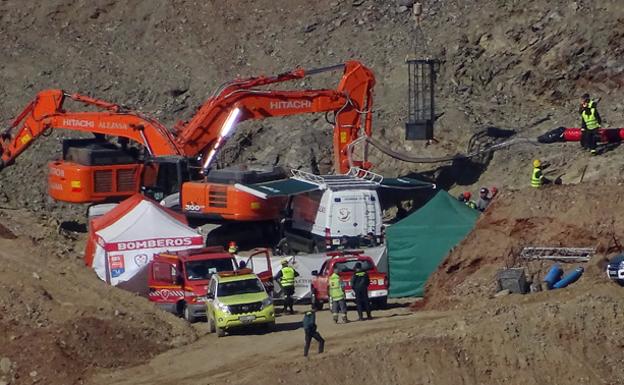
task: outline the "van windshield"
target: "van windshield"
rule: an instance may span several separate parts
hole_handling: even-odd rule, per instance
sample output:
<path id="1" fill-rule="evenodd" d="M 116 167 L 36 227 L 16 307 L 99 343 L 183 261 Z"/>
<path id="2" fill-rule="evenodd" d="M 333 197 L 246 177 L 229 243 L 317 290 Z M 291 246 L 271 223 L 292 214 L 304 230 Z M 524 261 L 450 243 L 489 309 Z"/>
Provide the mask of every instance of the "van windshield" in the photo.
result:
<path id="1" fill-rule="evenodd" d="M 218 272 L 235 270 L 235 267 L 231 258 L 223 258 L 219 259 L 214 259 L 185 262 L 186 275 L 188 280 L 209 280 L 212 274 Z"/>
<path id="2" fill-rule="evenodd" d="M 218 290 L 217 295 L 221 297 L 242 294 L 263 292 L 264 288 L 261 282 L 256 278 L 254 279 L 248 279 L 236 281 L 226 282 L 220 283 L 218 286 Z"/>
<path id="3" fill-rule="evenodd" d="M 349 260 L 351 261 L 339 262 L 334 265 L 334 270 L 341 272 L 351 272 L 355 271 L 355 264 L 359 262 L 362 266 L 362 271 L 368 271 L 372 269 L 374 265 L 370 261 L 366 260 Z"/>

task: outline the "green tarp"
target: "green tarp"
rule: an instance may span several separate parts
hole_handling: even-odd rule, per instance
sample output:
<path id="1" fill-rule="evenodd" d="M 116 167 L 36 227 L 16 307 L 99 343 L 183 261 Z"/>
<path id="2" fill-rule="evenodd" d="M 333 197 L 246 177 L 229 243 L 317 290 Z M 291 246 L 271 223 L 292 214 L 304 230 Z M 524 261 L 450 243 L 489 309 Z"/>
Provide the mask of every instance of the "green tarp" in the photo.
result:
<path id="1" fill-rule="evenodd" d="M 386 234 L 390 280 L 390 297 L 423 296 L 425 284 L 428 278 L 451 249 L 463 239 L 472 229 L 479 215 L 478 211 L 470 208 L 451 196 L 445 191 L 441 190 L 424 206 L 409 216 L 389 227 Z"/>
<path id="2" fill-rule="evenodd" d="M 405 177 L 398 178 L 384 178 L 381 183 L 380 187 L 384 188 L 397 189 L 407 189 L 411 190 L 420 189 L 426 189 L 435 188 L 435 184 L 411 178 Z"/>

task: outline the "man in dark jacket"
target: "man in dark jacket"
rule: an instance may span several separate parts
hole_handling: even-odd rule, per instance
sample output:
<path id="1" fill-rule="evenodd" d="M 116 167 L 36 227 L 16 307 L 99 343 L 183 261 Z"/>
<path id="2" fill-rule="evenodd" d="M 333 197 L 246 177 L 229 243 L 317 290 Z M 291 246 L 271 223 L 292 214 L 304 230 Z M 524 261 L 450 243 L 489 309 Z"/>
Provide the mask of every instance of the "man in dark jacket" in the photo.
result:
<path id="1" fill-rule="evenodd" d="M 367 315 L 367 319 L 372 319 L 369 299 L 368 296 L 368 288 L 370 281 L 369 277 L 366 271 L 363 270 L 361 262 L 357 262 L 355 265 L 355 272 L 351 279 L 350 283 L 355 295 L 358 315 L 359 320 L 363 320 L 363 312 L 365 311 Z"/>
<path id="2" fill-rule="evenodd" d="M 324 340 L 318 332 L 317 330 L 317 326 L 315 322 L 315 317 L 316 307 L 314 303 L 312 303 L 311 310 L 305 312 L 303 320 L 303 326 L 305 333 L 304 358 L 308 356 L 311 340 L 314 339 L 318 341 L 319 345 L 318 352 L 323 354 L 324 348 Z"/>

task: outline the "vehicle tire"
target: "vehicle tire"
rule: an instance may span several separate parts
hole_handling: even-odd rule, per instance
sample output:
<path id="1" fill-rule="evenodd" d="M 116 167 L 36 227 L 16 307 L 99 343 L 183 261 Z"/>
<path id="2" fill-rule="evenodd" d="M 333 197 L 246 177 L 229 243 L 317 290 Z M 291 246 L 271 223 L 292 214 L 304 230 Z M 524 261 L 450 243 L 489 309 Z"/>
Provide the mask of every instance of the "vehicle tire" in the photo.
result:
<path id="1" fill-rule="evenodd" d="M 373 304 L 376 309 L 386 309 L 387 307 L 387 297 L 383 297 L 374 300 Z"/>
<path id="2" fill-rule="evenodd" d="M 324 303 L 318 300 L 315 293 L 313 291 L 311 294 L 311 303 L 315 304 L 315 308 L 320 311 L 321 309 L 322 311 L 323 307 Z"/>
<path id="3" fill-rule="evenodd" d="M 183 317 L 190 323 L 194 323 L 197 321 L 197 317 L 193 314 L 188 306 L 184 305 L 183 312 Z"/>
<path id="4" fill-rule="evenodd" d="M 292 250 L 288 242 L 287 238 L 282 238 L 277 244 L 275 248 L 275 255 L 292 255 Z"/>
<path id="5" fill-rule="evenodd" d="M 215 326 L 217 337 L 223 337 L 227 334 L 226 333 L 224 329 L 217 326 Z"/>
<path id="6" fill-rule="evenodd" d="M 264 330 L 268 333 L 273 332 L 275 329 L 275 325 L 276 325 L 275 321 L 267 323 L 264 326 Z"/>
<path id="7" fill-rule="evenodd" d="M 209 329 L 209 333 L 215 333 L 216 331 L 215 323 L 214 319 L 214 315 L 213 317 L 208 317 Z"/>

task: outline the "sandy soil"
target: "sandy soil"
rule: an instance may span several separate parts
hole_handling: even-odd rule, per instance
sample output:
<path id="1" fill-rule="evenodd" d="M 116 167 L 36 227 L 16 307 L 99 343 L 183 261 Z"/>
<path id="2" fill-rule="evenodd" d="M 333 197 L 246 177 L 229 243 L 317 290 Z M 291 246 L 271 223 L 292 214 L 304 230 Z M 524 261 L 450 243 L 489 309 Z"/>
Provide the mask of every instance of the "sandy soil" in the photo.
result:
<path id="1" fill-rule="evenodd" d="M 122 371 L 103 371 L 93 378 L 93 384 L 115 384 L 119 385 L 142 384 L 214 384 L 226 382 L 231 383 L 243 379 L 238 375 L 245 371 L 247 377 L 260 368 L 270 367 L 284 361 L 292 362 L 295 367 L 307 361 L 303 357 L 303 331 L 300 327 L 304 311 L 309 307 L 305 305 L 299 305 L 295 307 L 298 314 L 279 316 L 275 332 L 264 334 L 259 331 L 240 331 L 222 338 L 207 333 L 207 327 L 205 323 L 196 324 L 197 330 L 204 335 L 195 343 L 160 355 L 144 365 Z M 372 332 L 392 330 L 407 319 L 421 317 L 409 311 L 407 302 L 391 304 L 391 309 L 373 312 L 374 320 L 335 325 L 329 312 L 325 310 L 318 313 L 317 320 L 319 331 L 326 340 L 326 352 L 322 355 L 317 355 L 317 346 L 313 343 L 308 361 L 318 362 L 330 355 L 336 354 Z M 352 320 L 356 318 L 355 310 L 350 308 L 349 316 Z M 274 380 L 282 377 L 275 373 Z"/>
<path id="2" fill-rule="evenodd" d="M 11 384 L 222 384 L 328 383 L 353 384 L 624 384 L 622 288 L 604 281 L 603 261 L 619 251 L 622 223 L 621 148 L 591 159 L 574 144 L 539 146 L 528 144 L 497 152 L 488 164 L 418 165 L 401 163 L 371 151 L 377 172 L 390 175 L 426 172 L 442 186 L 457 190 L 495 184 L 502 192 L 471 233 L 447 258 L 428 283 L 427 296 L 413 315 L 404 307 L 382 312 L 375 321 L 333 327 L 325 311 L 321 316 L 321 331 L 328 339 L 327 353 L 304 360 L 301 356 L 302 332 L 295 329 L 301 316 L 281 318 L 281 329 L 276 334 L 231 336 L 221 339 L 205 334 L 205 324 L 192 327 L 175 317 L 158 311 L 145 300 L 106 286 L 81 264 L 84 236 L 84 207 L 52 203 L 45 198 L 46 161 L 59 155 L 59 139 L 72 134 L 58 132 L 38 142 L 0 176 L 0 382 Z M 491 126 L 517 130 L 517 136 L 532 137 L 557 126 L 578 126 L 577 99 L 584 91 L 601 98 L 600 109 L 607 127 L 621 126 L 624 118 L 622 48 L 624 10 L 619 1 L 426 1 L 422 37 L 415 36 L 409 14 L 412 1 L 333 0 L 277 2 L 269 0 L 218 2 L 135 0 L 122 2 L 111 0 L 0 1 L 0 56 L 0 120 L 4 128 L 39 90 L 57 87 L 110 100 L 154 116 L 168 124 L 187 118 L 217 85 L 239 76 L 277 73 L 300 66 L 308 69 L 358 58 L 373 69 L 377 77 L 374 136 L 411 155 L 425 156 L 463 153 L 472 134 Z M 330 134 L 322 116 L 274 120 L 241 126 L 231 145 L 235 151 L 229 163 L 262 162 L 309 170 L 330 171 Z M 598 251 L 581 280 L 566 290 L 494 298 L 493 277 L 502 266 L 521 263 L 514 256 L 523 245 L 595 246 Z M 437 143 L 405 142 L 402 127 L 407 115 L 405 56 L 416 48 L 417 54 L 439 58 Z M 537 156 L 552 163 L 553 173 L 562 175 L 566 186 L 529 191 L 530 161 Z M 292 88 L 332 86 L 337 78 L 325 77 Z M 530 276 L 539 278 L 548 265 L 525 264 Z"/>
<path id="3" fill-rule="evenodd" d="M 154 308 L 147 300 L 108 286 L 97 278 L 93 272 L 80 263 L 81 246 L 76 244 L 74 239 L 61 235 L 55 227 L 37 225 L 37 219 L 25 212 L 4 212 L 0 216 L 3 223 L 0 227 L 0 281 L 2 285 L 0 292 L 0 360 L 6 360 L 0 369 L 0 380 L 12 384 L 37 383 L 52 384 L 82 384 L 95 368 L 114 368 L 142 362 L 159 353 L 195 340 L 198 334 L 183 321 Z"/>

